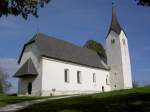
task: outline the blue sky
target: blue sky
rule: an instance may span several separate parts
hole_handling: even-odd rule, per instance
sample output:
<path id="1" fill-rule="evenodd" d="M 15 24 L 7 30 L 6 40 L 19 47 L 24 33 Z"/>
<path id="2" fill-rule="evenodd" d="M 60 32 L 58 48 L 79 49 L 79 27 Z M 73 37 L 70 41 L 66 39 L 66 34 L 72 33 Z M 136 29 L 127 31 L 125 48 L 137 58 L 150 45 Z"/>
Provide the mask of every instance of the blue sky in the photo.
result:
<path id="1" fill-rule="evenodd" d="M 112 7 L 111 4 L 111 0 L 52 0 L 47 6 L 39 11 L 39 18 L 37 19 L 33 17 L 29 17 L 28 20 L 25 20 L 20 17 L 16 17 L 12 16 L 0 18 L 0 64 L 11 77 L 15 72 L 18 67 L 16 61 L 20 54 L 21 50 L 23 46 L 32 36 L 38 32 L 41 32 L 70 42 L 78 45 L 82 46 L 87 40 L 92 39 L 102 43 L 105 47 L 105 38 L 109 28 L 111 20 L 111 11 Z M 146 84 L 150 83 L 150 43 L 149 45 L 150 37 L 150 8 L 137 6 L 134 0 L 116 0 L 115 2 L 116 6 L 116 10 L 119 21 L 121 25 L 125 30 L 127 34 L 128 38 L 132 67 L 133 79 L 141 83 L 139 84 Z M 9 79 L 13 85 L 13 92 L 17 88 L 15 79 L 11 78 Z"/>

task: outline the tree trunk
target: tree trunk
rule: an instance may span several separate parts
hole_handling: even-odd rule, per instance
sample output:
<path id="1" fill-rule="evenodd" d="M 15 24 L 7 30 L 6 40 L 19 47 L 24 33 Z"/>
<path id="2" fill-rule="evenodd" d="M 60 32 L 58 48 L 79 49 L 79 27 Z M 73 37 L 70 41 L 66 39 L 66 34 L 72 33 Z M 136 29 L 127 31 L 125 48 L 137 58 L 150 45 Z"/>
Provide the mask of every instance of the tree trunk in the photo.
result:
<path id="1" fill-rule="evenodd" d="M 2 84 L 0 79 L 0 93 L 3 93 L 3 89 Z"/>

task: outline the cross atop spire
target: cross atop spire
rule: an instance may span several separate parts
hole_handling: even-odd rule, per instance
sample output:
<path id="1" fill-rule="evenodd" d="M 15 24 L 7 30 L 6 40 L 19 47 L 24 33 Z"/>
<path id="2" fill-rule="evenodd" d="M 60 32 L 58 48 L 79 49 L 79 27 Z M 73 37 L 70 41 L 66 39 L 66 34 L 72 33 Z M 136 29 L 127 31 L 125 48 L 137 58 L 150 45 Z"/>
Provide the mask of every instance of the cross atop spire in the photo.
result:
<path id="1" fill-rule="evenodd" d="M 114 5 L 114 0 L 112 0 L 112 5 Z"/>
<path id="2" fill-rule="evenodd" d="M 113 31 L 118 34 L 120 34 L 120 33 L 122 29 L 118 21 L 116 14 L 115 7 L 114 0 L 112 2 L 112 19 L 110 28 L 108 33 L 111 33 L 109 32 Z"/>

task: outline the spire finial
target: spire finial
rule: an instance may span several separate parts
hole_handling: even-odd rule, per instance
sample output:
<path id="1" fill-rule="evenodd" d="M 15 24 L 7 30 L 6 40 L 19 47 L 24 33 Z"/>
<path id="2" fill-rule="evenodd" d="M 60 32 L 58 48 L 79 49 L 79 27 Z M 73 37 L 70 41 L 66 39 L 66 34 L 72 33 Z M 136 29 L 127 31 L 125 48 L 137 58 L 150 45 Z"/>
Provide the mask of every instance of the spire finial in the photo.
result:
<path id="1" fill-rule="evenodd" d="M 115 4 L 115 0 L 112 0 L 112 7 L 114 11 Z"/>
<path id="2" fill-rule="evenodd" d="M 112 5 L 116 4 L 115 3 L 114 0 L 112 0 Z"/>
<path id="3" fill-rule="evenodd" d="M 114 1 L 116 0 L 112 0 L 112 18 L 111 25 L 109 31 L 110 34 L 110 31 L 113 31 L 117 33 L 117 34 L 121 34 L 120 33 L 122 29 L 117 19 L 116 13 L 115 10 L 115 6 Z"/>
<path id="4" fill-rule="evenodd" d="M 115 13 L 114 15 L 115 12 L 115 2 L 116 1 L 112 0 L 112 13 L 114 17 Z"/>

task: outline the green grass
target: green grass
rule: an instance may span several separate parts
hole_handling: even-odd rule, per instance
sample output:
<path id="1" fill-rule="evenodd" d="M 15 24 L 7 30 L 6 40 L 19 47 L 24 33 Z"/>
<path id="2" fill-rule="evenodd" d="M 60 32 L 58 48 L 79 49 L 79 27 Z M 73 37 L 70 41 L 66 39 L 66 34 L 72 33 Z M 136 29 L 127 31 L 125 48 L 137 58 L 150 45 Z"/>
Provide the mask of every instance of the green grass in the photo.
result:
<path id="1" fill-rule="evenodd" d="M 38 97 L 24 96 L 11 96 L 3 94 L 0 94 L 0 107 L 4 106 L 8 104 L 12 104 L 26 101 L 29 101 L 37 99 L 48 98 L 46 97 Z"/>
<path id="2" fill-rule="evenodd" d="M 55 100 L 50 101 L 38 104 L 33 105 L 29 107 L 19 111 L 17 112 L 150 112 L 150 87 L 142 87 L 144 88 L 139 88 L 128 90 L 115 91 L 106 93 L 100 93 L 98 94 L 81 96 L 70 98 Z"/>

